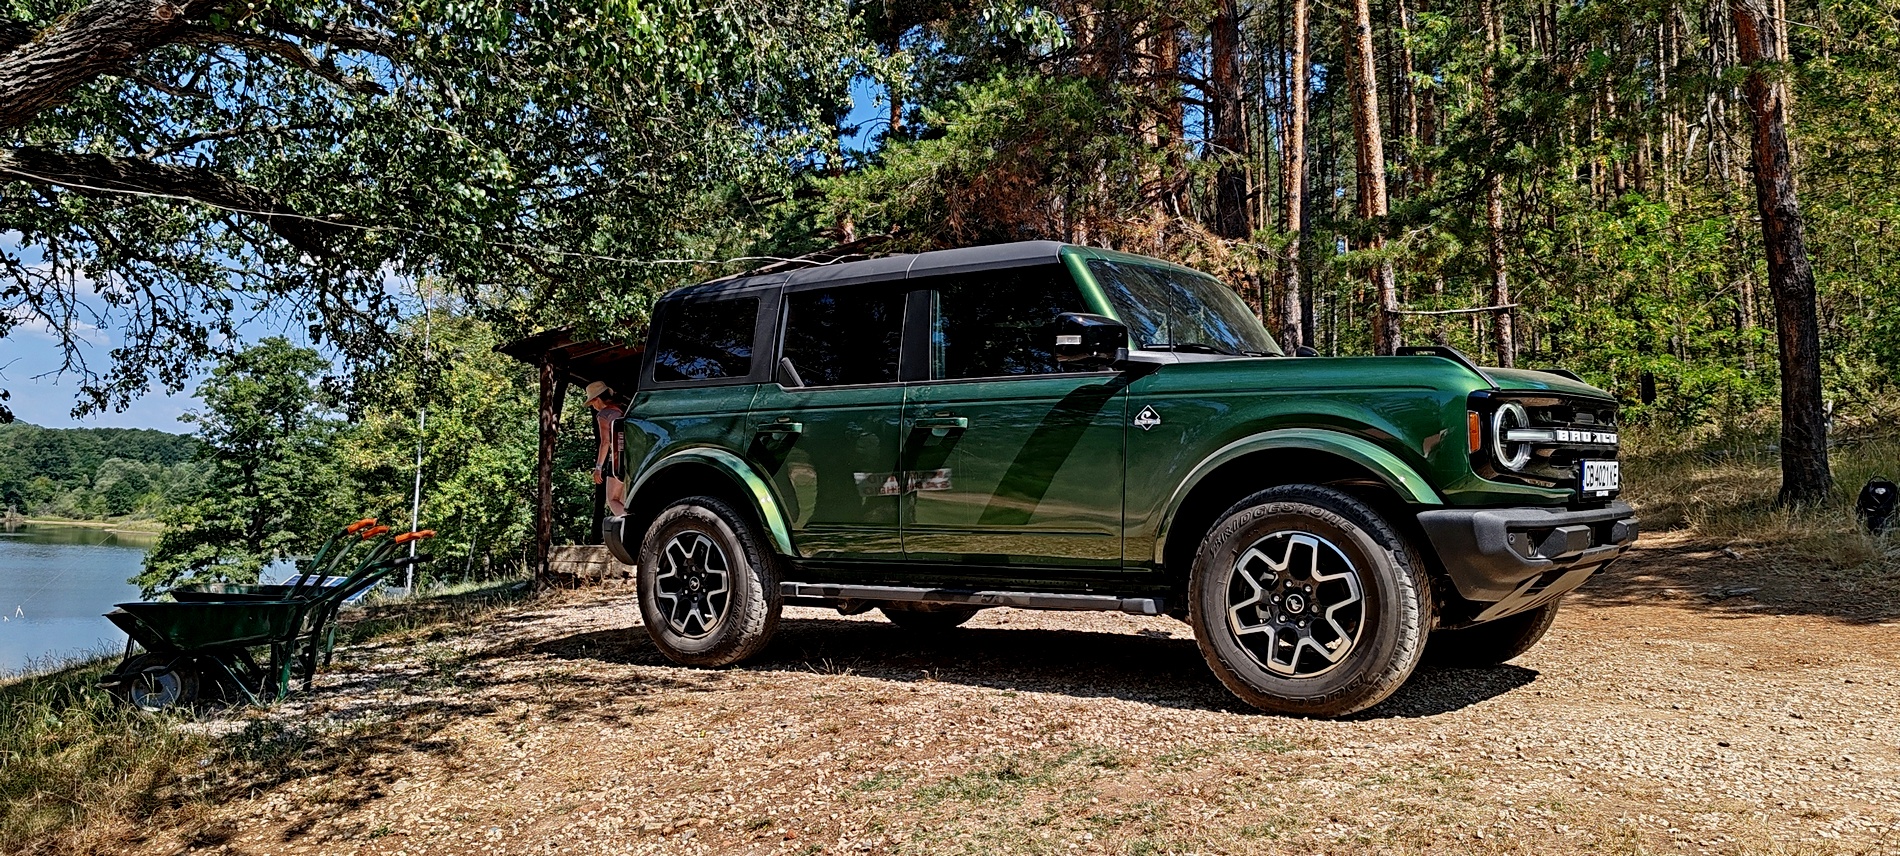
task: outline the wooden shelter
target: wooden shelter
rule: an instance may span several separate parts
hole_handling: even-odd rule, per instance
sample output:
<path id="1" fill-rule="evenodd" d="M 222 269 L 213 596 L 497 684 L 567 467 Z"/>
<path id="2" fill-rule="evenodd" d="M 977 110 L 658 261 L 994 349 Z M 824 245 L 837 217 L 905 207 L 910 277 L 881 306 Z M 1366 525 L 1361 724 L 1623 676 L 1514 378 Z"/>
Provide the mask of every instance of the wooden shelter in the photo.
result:
<path id="1" fill-rule="evenodd" d="M 531 563 L 536 580 L 544 583 L 548 579 L 549 557 L 553 533 L 553 464 L 562 408 L 570 385 L 582 385 L 601 380 L 621 396 L 630 396 L 636 390 L 642 349 L 617 343 L 575 339 L 571 328 L 557 328 L 507 343 L 496 350 L 537 367 L 539 380 L 539 424 L 534 541 Z M 593 529 L 597 536 L 605 507 L 604 487 L 597 487 L 594 498 Z"/>

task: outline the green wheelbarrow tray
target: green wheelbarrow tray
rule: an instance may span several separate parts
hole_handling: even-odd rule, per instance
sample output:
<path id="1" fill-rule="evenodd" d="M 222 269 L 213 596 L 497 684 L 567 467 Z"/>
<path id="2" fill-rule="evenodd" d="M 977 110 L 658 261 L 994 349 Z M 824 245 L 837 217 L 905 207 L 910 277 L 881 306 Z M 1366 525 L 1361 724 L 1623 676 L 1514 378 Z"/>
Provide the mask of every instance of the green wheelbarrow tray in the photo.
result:
<path id="1" fill-rule="evenodd" d="M 175 600 L 182 602 L 253 601 L 284 601 L 312 590 L 309 586 L 301 587 L 290 584 L 256 584 L 210 583 L 179 586 L 166 592 Z"/>
<path id="2" fill-rule="evenodd" d="M 191 653 L 218 647 L 252 647 L 287 640 L 295 633 L 304 615 L 313 606 L 310 601 L 247 601 L 220 602 L 136 602 L 119 604 L 107 617 L 145 650 L 154 653 Z"/>

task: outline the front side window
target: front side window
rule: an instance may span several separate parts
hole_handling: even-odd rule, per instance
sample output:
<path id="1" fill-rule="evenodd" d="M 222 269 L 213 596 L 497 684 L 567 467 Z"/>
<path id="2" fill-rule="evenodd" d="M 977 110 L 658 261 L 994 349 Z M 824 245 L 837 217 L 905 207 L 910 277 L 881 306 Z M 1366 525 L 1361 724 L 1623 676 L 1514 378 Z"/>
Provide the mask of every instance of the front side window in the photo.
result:
<path id="1" fill-rule="evenodd" d="M 731 299 L 677 303 L 665 316 L 654 347 L 654 378 L 658 382 L 709 380 L 746 377 L 751 374 L 756 326 L 760 303 L 757 296 Z"/>
<path id="2" fill-rule="evenodd" d="M 1063 312 L 1087 312 L 1080 292 L 1067 270 L 1058 264 L 968 274 L 936 285 L 936 322 L 933 326 L 932 347 L 933 378 L 979 378 L 1062 373 L 1066 369 L 1055 358 L 1056 317 Z"/>
<path id="3" fill-rule="evenodd" d="M 1094 259 L 1087 262 L 1091 273 L 1104 290 L 1138 348 L 1235 355 L 1279 355 L 1283 352 L 1232 288 L 1204 274 L 1121 261 Z"/>
<path id="4" fill-rule="evenodd" d="M 906 293 L 901 288 L 886 284 L 817 290 L 788 294 L 783 356 L 792 365 L 790 377 L 808 387 L 897 382 Z"/>

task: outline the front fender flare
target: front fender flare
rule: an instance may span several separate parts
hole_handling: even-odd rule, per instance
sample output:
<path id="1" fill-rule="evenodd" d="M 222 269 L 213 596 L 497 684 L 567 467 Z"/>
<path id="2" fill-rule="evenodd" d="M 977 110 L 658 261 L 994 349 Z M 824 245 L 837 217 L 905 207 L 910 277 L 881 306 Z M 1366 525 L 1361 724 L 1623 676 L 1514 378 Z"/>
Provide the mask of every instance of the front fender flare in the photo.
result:
<path id="1" fill-rule="evenodd" d="M 1402 500 L 1411 505 L 1438 506 L 1444 502 L 1425 479 L 1413 468 L 1395 454 L 1362 437 L 1337 431 L 1315 428 L 1283 428 L 1251 435 L 1232 442 L 1203 459 L 1180 483 L 1168 501 L 1155 542 L 1154 560 L 1157 565 L 1163 564 L 1168 537 L 1175 518 L 1181 507 L 1204 478 L 1226 464 L 1243 456 L 1265 451 L 1302 450 L 1335 455 L 1365 468 L 1389 487 Z"/>
<path id="2" fill-rule="evenodd" d="M 638 497 L 641 491 L 655 476 L 681 465 L 698 465 L 709 466 L 725 474 L 748 498 L 776 552 L 789 556 L 794 556 L 788 520 L 765 479 L 759 476 L 743 458 L 727 450 L 713 447 L 696 447 L 673 452 L 646 469 L 626 493 L 629 498 Z"/>

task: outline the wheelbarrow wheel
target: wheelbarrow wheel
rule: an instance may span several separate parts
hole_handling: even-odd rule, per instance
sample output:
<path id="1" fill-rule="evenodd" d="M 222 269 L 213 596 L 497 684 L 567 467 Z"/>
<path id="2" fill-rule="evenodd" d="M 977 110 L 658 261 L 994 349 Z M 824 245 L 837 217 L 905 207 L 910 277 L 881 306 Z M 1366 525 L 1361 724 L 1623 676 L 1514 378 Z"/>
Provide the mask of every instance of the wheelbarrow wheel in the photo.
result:
<path id="1" fill-rule="evenodd" d="M 124 678 L 112 687 L 113 694 L 129 705 L 145 712 L 156 712 L 171 708 L 187 707 L 196 702 L 199 696 L 200 675 L 196 664 L 188 658 L 148 654 L 138 655 L 121 667 L 118 674 Z"/>

